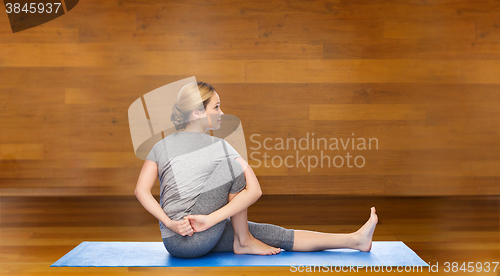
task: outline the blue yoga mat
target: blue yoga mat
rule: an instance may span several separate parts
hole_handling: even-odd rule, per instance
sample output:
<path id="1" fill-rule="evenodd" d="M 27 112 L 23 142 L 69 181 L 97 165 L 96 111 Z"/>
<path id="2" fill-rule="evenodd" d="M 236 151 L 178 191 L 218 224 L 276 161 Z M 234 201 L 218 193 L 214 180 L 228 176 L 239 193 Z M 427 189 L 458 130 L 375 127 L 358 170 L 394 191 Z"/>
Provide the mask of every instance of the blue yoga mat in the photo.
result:
<path id="1" fill-rule="evenodd" d="M 74 267 L 214 267 L 237 266 L 340 266 L 430 266 L 418 256 L 418 255 L 401 241 L 373 241 L 371 252 L 363 252 L 352 249 L 334 249 L 311 252 L 293 252 L 283 251 L 276 255 L 241 255 L 230 252 L 213 252 L 199 258 L 187 259 L 173 257 L 166 250 L 162 242 L 100 242 L 84 241 L 54 263 L 50 267 L 61 267 L 65 266 Z"/>

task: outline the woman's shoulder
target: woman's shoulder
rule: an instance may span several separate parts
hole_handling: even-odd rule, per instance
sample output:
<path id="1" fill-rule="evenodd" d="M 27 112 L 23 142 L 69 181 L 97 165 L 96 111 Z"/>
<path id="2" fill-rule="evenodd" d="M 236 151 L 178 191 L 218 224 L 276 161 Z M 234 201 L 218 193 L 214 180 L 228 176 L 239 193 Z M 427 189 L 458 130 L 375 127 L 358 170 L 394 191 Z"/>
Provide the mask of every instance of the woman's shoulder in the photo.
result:
<path id="1" fill-rule="evenodd" d="M 231 145 L 224 139 L 219 137 L 213 136 L 203 133 L 183 133 L 175 132 L 158 141 L 154 146 L 157 150 L 166 149 L 170 149 L 176 151 L 175 149 L 184 148 L 189 149 L 196 148 L 211 147 L 217 145 L 221 145 L 223 148 Z"/>

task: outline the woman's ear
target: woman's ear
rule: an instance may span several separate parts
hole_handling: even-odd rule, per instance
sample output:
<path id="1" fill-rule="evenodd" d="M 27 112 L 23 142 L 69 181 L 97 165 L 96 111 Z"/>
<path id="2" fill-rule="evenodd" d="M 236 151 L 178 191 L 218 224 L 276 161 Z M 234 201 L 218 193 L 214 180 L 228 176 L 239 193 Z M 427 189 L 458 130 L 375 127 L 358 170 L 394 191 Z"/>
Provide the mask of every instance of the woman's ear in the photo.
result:
<path id="1" fill-rule="evenodd" d="M 205 117 L 201 115 L 206 112 L 202 112 L 198 110 L 194 110 L 196 111 L 193 111 L 193 115 L 194 115 L 196 119 L 201 119 L 199 118 Z"/>

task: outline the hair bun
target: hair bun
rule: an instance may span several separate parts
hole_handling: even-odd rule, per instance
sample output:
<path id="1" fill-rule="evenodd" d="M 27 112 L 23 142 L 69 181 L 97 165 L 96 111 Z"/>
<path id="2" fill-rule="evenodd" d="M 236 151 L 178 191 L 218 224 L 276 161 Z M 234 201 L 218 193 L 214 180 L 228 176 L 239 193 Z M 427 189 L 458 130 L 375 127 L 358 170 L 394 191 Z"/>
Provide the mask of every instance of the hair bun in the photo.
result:
<path id="1" fill-rule="evenodd" d="M 180 111 L 177 105 L 177 103 L 175 103 L 172 108 L 172 113 L 170 119 L 173 123 L 177 130 L 185 127 L 186 122 L 184 122 L 183 114 Z"/>

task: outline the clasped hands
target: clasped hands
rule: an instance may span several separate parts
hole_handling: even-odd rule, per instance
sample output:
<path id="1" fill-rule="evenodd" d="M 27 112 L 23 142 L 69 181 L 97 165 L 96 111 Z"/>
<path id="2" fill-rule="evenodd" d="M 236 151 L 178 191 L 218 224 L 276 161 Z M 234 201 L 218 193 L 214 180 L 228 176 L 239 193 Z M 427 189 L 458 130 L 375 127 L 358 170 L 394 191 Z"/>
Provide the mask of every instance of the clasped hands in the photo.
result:
<path id="1" fill-rule="evenodd" d="M 206 230 L 214 225 L 214 224 L 210 216 L 206 215 L 189 215 L 178 221 L 170 220 L 170 225 L 166 226 L 175 232 L 183 236 L 192 236 L 196 232 L 201 232 Z"/>

